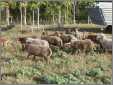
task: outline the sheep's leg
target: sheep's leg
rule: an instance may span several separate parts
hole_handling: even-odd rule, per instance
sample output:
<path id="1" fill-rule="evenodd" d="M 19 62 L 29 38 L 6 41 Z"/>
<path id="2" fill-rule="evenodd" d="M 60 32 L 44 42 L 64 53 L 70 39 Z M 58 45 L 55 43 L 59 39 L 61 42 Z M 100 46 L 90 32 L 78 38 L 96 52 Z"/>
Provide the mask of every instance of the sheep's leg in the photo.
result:
<path id="1" fill-rule="evenodd" d="M 25 49 L 25 47 L 22 43 L 22 51 L 26 50 Z"/>
<path id="2" fill-rule="evenodd" d="M 42 61 L 44 62 L 44 57 L 42 57 Z"/>
<path id="3" fill-rule="evenodd" d="M 27 58 L 29 58 L 30 54 L 28 54 Z"/>
<path id="4" fill-rule="evenodd" d="M 46 56 L 44 56 L 45 61 L 46 59 L 47 64 L 49 64 L 49 60 L 51 60 Z"/>
<path id="5" fill-rule="evenodd" d="M 72 48 L 72 54 L 76 53 L 75 52 L 74 48 L 73 50 Z"/>
<path id="6" fill-rule="evenodd" d="M 36 58 L 35 54 L 33 57 L 33 60 L 37 59 Z"/>
<path id="7" fill-rule="evenodd" d="M 80 49 L 79 49 L 75 51 L 77 52 L 76 53 L 77 55 L 81 52 L 82 53 Z"/>

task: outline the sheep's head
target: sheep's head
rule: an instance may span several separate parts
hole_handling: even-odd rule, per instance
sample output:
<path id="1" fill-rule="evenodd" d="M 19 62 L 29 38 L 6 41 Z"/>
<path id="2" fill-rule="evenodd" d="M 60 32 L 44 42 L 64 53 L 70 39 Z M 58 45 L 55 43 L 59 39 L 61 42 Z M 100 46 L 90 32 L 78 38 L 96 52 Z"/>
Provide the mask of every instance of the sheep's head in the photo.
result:
<path id="1" fill-rule="evenodd" d="M 59 37 L 62 35 L 57 31 L 53 34 Z"/>
<path id="2" fill-rule="evenodd" d="M 77 29 L 76 27 L 75 32 L 78 32 L 78 28 Z"/>
<path id="3" fill-rule="evenodd" d="M 48 33 L 44 31 L 43 31 L 41 35 L 45 36 L 49 34 Z"/>
<path id="4" fill-rule="evenodd" d="M 98 34 L 96 39 L 99 41 L 104 39 L 105 37 L 105 35 L 103 34 Z"/>
<path id="5" fill-rule="evenodd" d="M 22 43 L 26 43 L 26 37 L 20 37 L 16 39 L 18 40 L 17 41 L 21 42 Z"/>
<path id="6" fill-rule="evenodd" d="M 43 39 L 49 34 L 47 32 L 43 31 L 41 35 L 41 39 Z"/>
<path id="7" fill-rule="evenodd" d="M 71 48 L 71 43 L 65 43 L 64 46 L 64 48 Z"/>

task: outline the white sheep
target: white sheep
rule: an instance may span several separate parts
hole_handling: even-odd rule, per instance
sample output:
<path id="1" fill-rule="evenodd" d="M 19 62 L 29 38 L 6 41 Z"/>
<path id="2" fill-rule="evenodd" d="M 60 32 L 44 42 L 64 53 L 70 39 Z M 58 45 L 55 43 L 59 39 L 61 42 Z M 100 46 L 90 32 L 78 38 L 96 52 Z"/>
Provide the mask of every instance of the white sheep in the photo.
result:
<path id="1" fill-rule="evenodd" d="M 112 51 L 112 39 L 109 38 L 105 36 L 106 35 L 102 33 L 97 35 L 97 39 L 101 44 L 104 50 L 105 48 L 105 51 Z"/>
<path id="2" fill-rule="evenodd" d="M 49 47 L 49 45 L 48 41 L 39 39 L 40 38 L 34 38 L 36 39 L 32 38 L 30 38 L 30 37 L 26 39 L 26 43 L 30 43 L 42 46 Z"/>

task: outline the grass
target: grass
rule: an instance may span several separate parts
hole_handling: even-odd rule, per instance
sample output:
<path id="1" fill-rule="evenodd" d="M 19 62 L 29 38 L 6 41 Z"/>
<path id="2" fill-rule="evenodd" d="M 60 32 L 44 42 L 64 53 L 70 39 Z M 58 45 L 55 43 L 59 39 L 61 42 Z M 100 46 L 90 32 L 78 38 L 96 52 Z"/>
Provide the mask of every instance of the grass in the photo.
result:
<path id="1" fill-rule="evenodd" d="M 93 24 L 83 24 L 79 23 L 81 24 L 74 24 L 70 26 L 71 25 L 63 25 L 66 27 L 77 27 L 83 29 L 83 28 L 86 29 L 91 29 L 98 28 L 97 25 Z"/>
<path id="2" fill-rule="evenodd" d="M 94 52 L 87 55 L 86 55 L 82 53 L 78 55 L 71 55 L 69 51 L 64 51 L 60 49 L 55 49 L 53 52 L 50 64 L 45 64 L 47 63 L 40 60 L 32 60 L 32 55 L 30 59 L 26 58 L 27 54 L 26 52 L 22 52 L 21 49 L 19 42 L 17 42 L 15 41 L 16 37 L 21 36 L 28 36 L 35 35 L 40 36 L 40 32 L 29 33 L 21 34 L 21 32 L 19 32 L 19 28 L 15 28 L 13 29 L 8 31 L 1 34 L 7 37 L 14 42 L 16 49 L 15 48 L 14 50 L 12 46 L 5 47 L 5 48 L 2 53 L 3 55 L 4 56 L 0 56 L 1 58 L 0 60 L 2 65 L 4 62 L 4 64 L 2 67 L 2 73 L 4 74 L 3 78 L 4 79 L 0 81 L 0 83 L 11 84 L 13 83 L 18 84 L 42 84 L 46 83 L 51 84 L 111 84 L 112 76 L 112 55 L 108 53 L 98 53 Z"/>

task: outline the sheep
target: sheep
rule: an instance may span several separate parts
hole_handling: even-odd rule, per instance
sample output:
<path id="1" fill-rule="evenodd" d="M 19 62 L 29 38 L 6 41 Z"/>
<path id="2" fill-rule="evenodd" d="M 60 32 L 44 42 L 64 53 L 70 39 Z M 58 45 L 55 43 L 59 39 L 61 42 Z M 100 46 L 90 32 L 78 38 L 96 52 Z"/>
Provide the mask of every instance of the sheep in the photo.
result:
<path id="1" fill-rule="evenodd" d="M 18 37 L 17 40 L 18 41 L 20 42 L 22 47 L 22 51 L 24 51 L 26 41 L 28 37 Z M 32 37 L 32 36 L 31 35 L 31 37 Z"/>
<path id="2" fill-rule="evenodd" d="M 50 36 L 56 36 L 60 37 L 60 32 L 57 31 L 55 32 L 54 33 L 49 35 Z"/>
<path id="3" fill-rule="evenodd" d="M 91 50 L 93 50 L 94 46 L 94 44 L 90 39 L 87 39 L 83 40 L 78 40 L 71 42 L 70 46 L 71 44 L 71 49 L 72 47 L 74 51 L 76 49 L 81 51 L 82 52 L 87 52 Z"/>
<path id="4" fill-rule="evenodd" d="M 30 57 L 28 56 L 34 55 L 34 59 L 36 59 L 36 56 L 39 56 L 44 58 L 47 62 L 48 63 L 49 63 L 51 55 L 52 55 L 52 50 L 48 47 L 38 45 L 30 43 L 26 43 L 25 45 L 25 49 L 28 53 L 27 59 L 28 58 Z"/>
<path id="5" fill-rule="evenodd" d="M 67 43 L 68 43 L 72 40 L 76 40 L 76 37 L 74 35 L 70 34 L 65 34 L 61 33 L 60 39 L 61 38 L 64 44 Z"/>
<path id="6" fill-rule="evenodd" d="M 95 43 L 98 43 L 97 38 L 97 34 L 88 34 L 86 38 L 86 39 L 90 39 L 91 40 Z"/>
<path id="7" fill-rule="evenodd" d="M 40 38 L 34 38 L 36 39 L 32 38 L 27 38 L 26 41 L 26 43 L 30 43 L 40 45 L 47 47 L 49 47 L 49 45 L 48 41 L 39 39 Z"/>
<path id="8" fill-rule="evenodd" d="M 5 46 L 7 47 L 9 43 L 10 43 L 12 42 L 8 39 L 4 37 L 0 37 L 0 45 Z"/>
<path id="9" fill-rule="evenodd" d="M 21 43 L 22 49 L 23 52 L 25 48 L 25 45 L 27 37 L 20 37 L 16 39 Z"/>
<path id="10" fill-rule="evenodd" d="M 97 39 L 100 43 L 102 46 L 102 47 L 105 51 L 106 52 L 108 51 L 112 52 L 112 39 L 108 38 L 102 33 L 97 35 Z"/>
<path id="11" fill-rule="evenodd" d="M 61 47 L 63 46 L 63 43 L 61 38 L 57 36 L 48 36 L 48 35 L 43 33 L 41 36 L 42 41 L 43 40 L 46 40 L 50 43 L 48 44 L 55 45 Z"/>
<path id="12" fill-rule="evenodd" d="M 73 42 L 79 40 L 75 37 L 72 37 L 71 41 L 69 42 Z"/>
<path id="13" fill-rule="evenodd" d="M 73 37 L 70 42 L 66 43 L 64 43 L 64 48 L 71 48 L 71 43 L 72 43 L 78 40 L 76 37 Z"/>
<path id="14" fill-rule="evenodd" d="M 71 42 L 67 43 L 65 43 L 64 46 L 64 48 L 71 48 Z"/>

